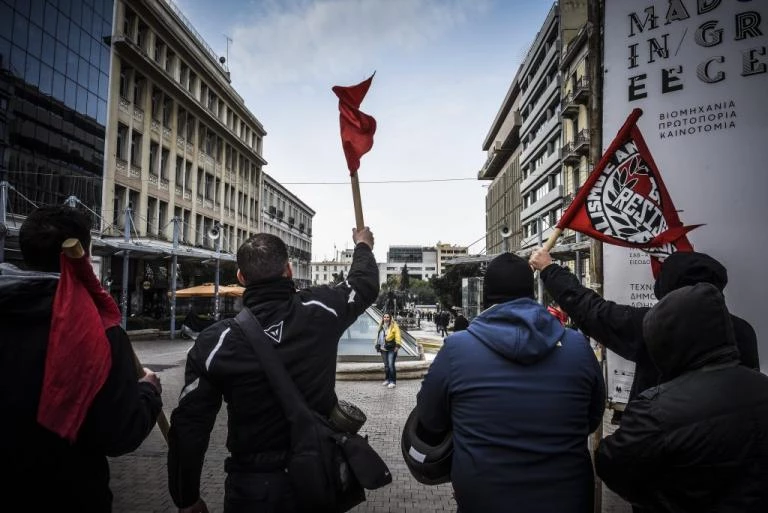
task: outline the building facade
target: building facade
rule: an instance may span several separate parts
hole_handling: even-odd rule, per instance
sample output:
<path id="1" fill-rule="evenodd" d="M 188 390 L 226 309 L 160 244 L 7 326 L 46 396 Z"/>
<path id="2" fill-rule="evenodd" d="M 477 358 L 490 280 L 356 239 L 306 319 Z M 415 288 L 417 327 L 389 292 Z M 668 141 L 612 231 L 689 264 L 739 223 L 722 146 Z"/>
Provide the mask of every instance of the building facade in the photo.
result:
<path id="1" fill-rule="evenodd" d="M 90 214 L 98 228 L 102 204 L 101 194 L 107 118 L 110 63 L 109 37 L 112 33 L 113 0 L 86 0 L 75 2 L 40 0 L 35 2 L 21 1 L 0 1 L 0 182 L 5 182 L 8 203 L 5 207 L 10 234 L 4 257 L 17 263 L 20 256 L 15 238 L 21 221 L 35 206 L 63 205 L 70 196 L 77 197 L 79 207 Z"/>
<path id="2" fill-rule="evenodd" d="M 311 267 L 312 285 L 327 285 L 335 283 L 341 272 L 345 278 L 348 276 L 351 265 L 351 261 L 333 260 L 328 260 L 324 261 L 311 262 Z"/>
<path id="3" fill-rule="evenodd" d="M 560 56 L 559 8 L 556 2 L 550 10 L 518 72 L 520 83 L 520 107 L 522 122 L 520 130 L 521 150 L 519 158 L 521 173 L 520 192 L 522 199 L 521 222 L 522 232 L 521 249 L 537 245 L 540 239 L 546 240 L 562 213 L 563 193 L 561 162 L 561 133 L 560 98 L 561 91 Z"/>
<path id="4" fill-rule="evenodd" d="M 311 266 L 311 250 L 312 220 L 315 212 L 296 196 L 281 185 L 267 173 L 263 173 L 261 204 L 263 209 L 261 214 L 262 224 L 260 231 L 273 234 L 281 238 L 287 246 L 289 258 L 293 269 L 294 280 L 298 286 L 302 288 L 310 286 L 313 281 Z"/>
<path id="5" fill-rule="evenodd" d="M 410 278 L 415 279 L 427 280 L 432 277 L 438 275 L 438 266 L 437 249 L 434 247 L 428 247 L 413 245 L 402 245 L 398 246 L 390 246 L 387 252 L 387 261 L 383 263 L 379 263 L 379 275 L 380 283 L 384 284 L 390 276 L 401 276 L 404 266 L 407 266 L 407 271 Z"/>
<path id="6" fill-rule="evenodd" d="M 582 2 L 572 1 L 560 1 L 560 9 L 562 49 L 560 67 L 562 77 L 561 98 L 562 132 L 562 157 L 563 207 L 567 208 L 592 170 L 592 163 L 590 159 L 590 149 L 592 142 L 592 133 L 590 125 L 590 111 L 598 108 L 591 93 L 590 72 L 590 56 L 587 25 L 587 8 Z M 589 284 L 589 263 L 590 253 L 588 248 L 583 248 L 562 256 L 564 265 L 568 266 L 579 276 L 583 283 Z M 567 228 L 561 236 L 561 243 L 573 243 L 581 240 L 581 235 Z"/>
<path id="7" fill-rule="evenodd" d="M 435 247 L 437 254 L 436 256 L 437 260 L 437 274 L 441 276 L 446 272 L 446 262 L 462 256 L 468 255 L 468 247 L 448 244 L 450 243 L 444 243 L 438 242 Z"/>
<path id="8" fill-rule="evenodd" d="M 560 44 L 558 4 L 554 3 L 517 72 L 483 143 L 483 149 L 487 154 L 486 160 L 478 174 L 479 180 L 491 180 L 486 197 L 486 253 L 491 256 L 507 250 L 514 251 L 536 245 L 540 236 L 546 238 L 562 212 L 563 194 L 560 152 L 561 141 L 560 90 Z"/>

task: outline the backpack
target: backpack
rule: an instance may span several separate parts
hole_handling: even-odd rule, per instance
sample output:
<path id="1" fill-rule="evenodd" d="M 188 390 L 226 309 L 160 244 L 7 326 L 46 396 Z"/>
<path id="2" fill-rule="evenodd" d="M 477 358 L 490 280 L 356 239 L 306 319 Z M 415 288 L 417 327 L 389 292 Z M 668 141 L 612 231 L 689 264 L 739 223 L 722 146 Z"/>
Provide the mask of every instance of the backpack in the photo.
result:
<path id="1" fill-rule="evenodd" d="M 337 513 L 344 512 L 365 501 L 365 489 L 376 489 L 392 482 L 391 475 L 386 465 L 364 437 L 354 433 L 340 431 L 330 420 L 309 408 L 275 351 L 273 343 L 265 335 L 262 328 L 250 309 L 244 307 L 235 319 L 254 349 L 271 386 L 282 407 L 290 426 L 290 450 L 287 465 L 288 474 L 302 511 Z"/>

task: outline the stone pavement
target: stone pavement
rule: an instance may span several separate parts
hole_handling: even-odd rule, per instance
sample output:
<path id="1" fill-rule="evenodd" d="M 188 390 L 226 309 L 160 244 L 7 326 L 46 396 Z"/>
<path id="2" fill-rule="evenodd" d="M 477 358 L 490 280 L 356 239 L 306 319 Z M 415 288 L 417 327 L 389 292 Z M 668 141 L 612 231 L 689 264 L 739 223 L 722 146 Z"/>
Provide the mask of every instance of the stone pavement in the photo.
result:
<path id="1" fill-rule="evenodd" d="M 394 483 L 382 489 L 367 492 L 368 500 L 351 511 L 358 512 L 412 512 L 425 513 L 457 510 L 450 485 L 423 486 L 412 478 L 402 459 L 399 443 L 403 424 L 414 405 L 421 380 L 400 380 L 396 389 L 385 389 L 378 381 L 338 381 L 336 388 L 339 398 L 351 401 L 366 413 L 368 420 L 362 430 L 390 468 Z M 167 513 L 176 511 L 167 490 L 166 456 L 167 450 L 161 434 L 156 428 L 136 452 L 110 461 L 115 513 Z M 183 363 L 192 341 L 166 341 L 134 342 L 137 354 L 144 365 L 159 372 L 163 387 L 164 410 L 169 417 L 183 385 Z M 212 513 L 222 511 L 224 474 L 223 467 L 227 452 L 225 447 L 226 433 L 226 408 L 222 407 L 213 431 L 202 474 L 202 494 Z"/>
<path id="2" fill-rule="evenodd" d="M 457 510 L 450 485 L 430 486 L 421 485 L 412 478 L 402 459 L 399 444 L 402 427 L 407 416 L 415 404 L 416 394 L 420 386 L 420 380 L 400 380 L 396 389 L 385 389 L 378 381 L 337 381 L 336 389 L 338 397 L 353 402 L 367 414 L 368 420 L 362 431 L 369 436 L 372 445 L 388 464 L 393 476 L 393 484 L 382 489 L 367 492 L 368 500 L 352 511 L 359 512 L 414 512 L 425 513 Z M 176 511 L 167 490 L 166 445 L 159 431 L 155 429 L 136 452 L 111 460 L 111 485 L 114 495 L 114 513 L 170 513 Z M 159 372 L 163 387 L 164 410 L 169 417 L 183 385 L 183 366 L 191 340 L 153 340 L 133 343 L 142 364 Z M 213 431 L 202 474 L 202 494 L 212 513 L 222 512 L 224 475 L 223 468 L 227 452 L 225 447 L 226 433 L 226 408 L 222 407 Z M 628 506 L 606 489 L 603 493 L 602 513 L 630 513 Z M 607 421 L 611 415 L 607 413 L 605 426 L 609 431 L 613 428 Z"/>

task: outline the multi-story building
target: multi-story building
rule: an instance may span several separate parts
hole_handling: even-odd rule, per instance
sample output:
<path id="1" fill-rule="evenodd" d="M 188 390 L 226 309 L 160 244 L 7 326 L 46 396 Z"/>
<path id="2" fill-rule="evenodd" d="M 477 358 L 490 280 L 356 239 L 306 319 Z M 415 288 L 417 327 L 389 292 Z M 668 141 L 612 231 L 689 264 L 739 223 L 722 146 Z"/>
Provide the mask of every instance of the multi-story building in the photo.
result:
<path id="1" fill-rule="evenodd" d="M 39 205 L 63 205 L 69 196 L 75 196 L 80 203 L 74 202 L 86 212 L 90 210 L 97 227 L 102 205 L 101 196 L 110 67 L 109 37 L 112 32 L 113 0 L 67 2 L 52 0 L 0 2 L 0 180 L 7 195 L 6 213 L 16 222 L 9 221 L 10 238 L 5 258 L 16 261 L 20 259 L 16 237 L 21 219 Z"/>
<path id="2" fill-rule="evenodd" d="M 519 160 L 521 172 L 520 193 L 522 197 L 522 207 L 520 220 L 522 228 L 521 248 L 530 247 L 538 243 L 540 238 L 546 239 L 562 214 L 563 192 L 560 148 L 561 144 L 560 89 L 561 81 L 559 68 L 560 64 L 559 10 L 556 2 L 550 10 L 518 72 L 520 83 L 520 109 L 522 120 L 520 131 L 521 149 Z"/>
<path id="3" fill-rule="evenodd" d="M 437 254 L 437 273 L 440 277 L 443 275 L 446 269 L 446 262 L 461 256 L 465 256 L 468 255 L 468 247 L 464 246 L 452 245 L 451 244 L 438 242 L 435 247 Z"/>
<path id="4" fill-rule="evenodd" d="M 520 111 L 520 82 L 516 76 L 506 95 L 483 144 L 483 150 L 487 152 L 487 159 L 478 174 L 478 180 L 491 180 L 486 197 L 486 254 L 491 255 L 499 254 L 507 249 L 519 248 L 522 238 L 522 229 L 520 221 L 520 213 L 522 209 L 522 200 L 519 189 L 521 178 L 519 157 L 522 149 L 520 142 L 519 133 L 522 122 Z"/>
<path id="5" fill-rule="evenodd" d="M 328 260 L 313 262 L 311 264 L 312 285 L 325 285 L 334 283 L 339 273 L 343 273 L 344 278 L 348 276 L 351 265 L 351 260 L 347 261 L 339 260 Z"/>
<path id="6" fill-rule="evenodd" d="M 486 161 L 478 174 L 479 180 L 492 180 L 486 198 L 486 254 L 491 255 L 507 250 L 513 251 L 533 246 L 538 242 L 539 235 L 546 238 L 562 211 L 563 193 L 560 154 L 561 139 L 559 49 L 560 49 L 558 4 L 554 3 L 518 70 L 484 141 L 483 148 L 487 153 Z"/>
<path id="7" fill-rule="evenodd" d="M 560 69 L 562 77 L 561 99 L 562 131 L 563 140 L 562 151 L 562 167 L 564 202 L 563 207 L 567 208 L 573 200 L 580 187 L 584 183 L 592 169 L 590 158 L 591 132 L 590 127 L 590 111 L 598 107 L 593 104 L 593 98 L 590 93 L 589 54 L 586 6 L 579 2 L 560 2 L 561 38 L 563 49 L 561 54 Z M 567 264 L 586 282 L 589 274 L 584 271 L 589 268 L 589 248 L 578 248 L 571 254 L 561 255 Z M 566 230 L 561 237 L 562 243 L 572 243 L 581 237 L 572 230 Z"/>
<path id="8" fill-rule="evenodd" d="M 262 221 L 261 231 L 279 236 L 287 245 L 289 257 L 293 270 L 294 280 L 299 287 L 308 287 L 312 284 L 311 263 L 311 250 L 312 220 L 315 212 L 296 196 L 281 185 L 267 173 L 263 173 L 263 179 L 261 203 L 263 209 L 261 217 Z"/>
<path id="9" fill-rule="evenodd" d="M 384 284 L 390 276 L 401 276 L 404 267 L 407 267 L 407 271 L 410 278 L 426 280 L 438 274 L 437 268 L 438 264 L 437 251 L 436 247 L 428 247 L 412 245 L 401 245 L 399 246 L 390 246 L 387 255 L 387 261 L 383 263 L 379 263 L 379 275 L 380 283 Z"/>

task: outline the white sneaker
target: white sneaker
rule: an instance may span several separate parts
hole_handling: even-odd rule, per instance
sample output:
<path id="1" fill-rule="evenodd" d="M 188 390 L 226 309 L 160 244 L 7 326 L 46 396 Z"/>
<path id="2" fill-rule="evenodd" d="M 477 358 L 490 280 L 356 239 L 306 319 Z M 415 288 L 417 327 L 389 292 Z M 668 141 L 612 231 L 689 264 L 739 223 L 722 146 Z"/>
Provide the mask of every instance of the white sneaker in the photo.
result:
<path id="1" fill-rule="evenodd" d="M 394 383 L 389 383 L 387 386 L 387 388 L 391 389 L 396 387 L 396 384 Z"/>
<path id="2" fill-rule="evenodd" d="M 383 383 L 382 381 L 382 386 L 387 386 L 391 383 L 388 381 L 384 381 Z"/>

